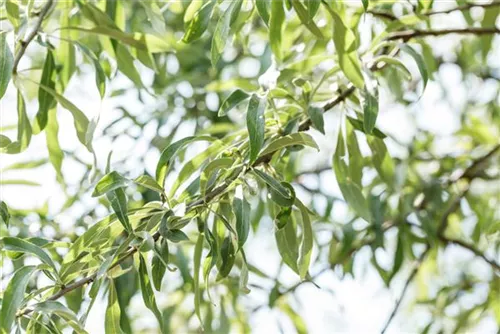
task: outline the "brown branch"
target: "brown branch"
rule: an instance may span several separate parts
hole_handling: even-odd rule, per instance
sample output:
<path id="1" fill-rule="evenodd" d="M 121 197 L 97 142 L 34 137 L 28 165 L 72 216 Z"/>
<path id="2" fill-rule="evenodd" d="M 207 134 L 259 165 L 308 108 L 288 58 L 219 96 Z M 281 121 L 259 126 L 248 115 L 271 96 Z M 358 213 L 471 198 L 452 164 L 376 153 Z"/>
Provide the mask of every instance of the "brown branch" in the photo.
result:
<path id="1" fill-rule="evenodd" d="M 500 1 L 494 1 L 491 3 L 484 4 L 478 3 L 468 3 L 457 7 L 444 10 L 424 12 L 421 14 L 429 16 L 441 14 L 448 14 L 457 11 L 466 11 L 471 9 L 480 7 L 485 9 L 491 7 L 500 6 Z"/>
<path id="2" fill-rule="evenodd" d="M 422 264 L 430 250 L 429 244 L 424 251 L 420 256 L 415 264 L 413 269 L 406 281 L 400 296 L 395 305 L 392 311 L 381 332 L 381 334 L 384 334 L 392 322 L 398 311 L 402 301 L 403 300 L 410 285 L 413 280 L 416 276 Z"/>
<path id="3" fill-rule="evenodd" d="M 474 246 L 464 241 L 458 239 L 448 238 L 444 236 L 440 236 L 440 239 L 444 242 L 448 244 L 454 244 L 459 246 L 470 251 L 476 255 L 476 256 L 481 258 L 486 262 L 493 268 L 498 271 L 500 271 L 500 264 L 496 262 L 496 261 L 489 258 L 482 252 Z"/>
<path id="4" fill-rule="evenodd" d="M 500 34 L 500 29 L 495 27 L 487 28 L 482 28 L 470 27 L 461 29 L 457 28 L 437 30 L 419 30 L 417 29 L 413 30 L 401 31 L 390 34 L 384 40 L 396 40 L 401 39 L 407 41 L 413 38 L 423 37 L 430 36 L 441 36 L 451 34 L 470 34 L 479 36 L 483 35 L 494 34 Z"/>
<path id="5" fill-rule="evenodd" d="M 47 0 L 47 2 L 42 8 L 35 23 L 35 25 L 30 33 L 26 37 L 23 41 L 20 42 L 20 48 L 16 54 L 14 59 L 12 72 L 14 75 L 17 74 L 17 68 L 19 63 L 21 59 L 25 53 L 29 45 L 38 33 L 40 29 L 44 19 L 53 4 L 53 0 Z"/>

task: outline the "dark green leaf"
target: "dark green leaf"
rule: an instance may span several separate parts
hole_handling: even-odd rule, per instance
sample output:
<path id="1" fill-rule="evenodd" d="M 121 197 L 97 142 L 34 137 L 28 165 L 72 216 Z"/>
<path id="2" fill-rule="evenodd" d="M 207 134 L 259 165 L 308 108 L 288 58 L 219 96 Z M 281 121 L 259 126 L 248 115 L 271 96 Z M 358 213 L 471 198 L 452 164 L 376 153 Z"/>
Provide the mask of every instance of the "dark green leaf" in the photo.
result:
<path id="1" fill-rule="evenodd" d="M 275 236 L 277 244 L 278 250 L 284 263 L 297 273 L 299 273 L 297 264 L 297 260 L 299 257 L 298 244 L 297 240 L 295 223 L 292 219 L 292 207 L 287 208 L 282 208 L 275 220 L 276 228 Z"/>
<path id="2" fill-rule="evenodd" d="M 347 117 L 347 118 L 349 122 L 355 129 L 364 133 L 365 132 L 364 127 L 364 120 L 362 123 L 361 121 L 348 116 Z M 372 132 L 372 135 L 378 138 L 383 139 L 387 137 L 386 135 L 377 128 L 375 127 Z"/>
<path id="3" fill-rule="evenodd" d="M 187 235 L 182 231 L 177 229 L 171 229 L 167 231 L 165 237 L 169 240 L 175 243 L 177 243 L 183 241 L 188 241 L 189 239 Z"/>
<path id="4" fill-rule="evenodd" d="M 127 214 L 128 209 L 127 206 L 127 197 L 123 188 L 117 187 L 111 191 L 107 191 L 106 194 L 107 198 L 110 203 L 112 208 L 116 215 L 118 219 L 128 233 L 133 233 L 133 229 L 129 221 Z"/>
<path id="5" fill-rule="evenodd" d="M 394 163 L 391 157 L 383 140 L 375 137 L 370 137 L 372 138 L 368 138 L 368 143 L 371 149 L 373 156 L 372 160 L 374 165 L 376 169 L 383 181 L 387 183 L 388 186 L 392 188 L 394 186 L 395 178 L 395 168 Z"/>
<path id="6" fill-rule="evenodd" d="M 103 177 L 101 179 L 96 185 L 92 196 L 95 197 L 101 196 L 105 194 L 118 188 L 125 187 L 130 183 L 130 180 L 126 179 L 117 172 L 113 171 L 113 172 L 107 174 Z"/>
<path id="7" fill-rule="evenodd" d="M 186 43 L 190 43 L 200 38 L 207 29 L 216 1 L 210 0 L 202 5 L 196 12 L 193 16 L 191 20 L 186 24 L 184 36 L 182 40 Z"/>
<path id="8" fill-rule="evenodd" d="M 272 199 L 282 206 L 289 206 L 293 205 L 295 198 L 295 193 L 292 186 L 285 182 L 280 182 L 275 179 L 271 176 L 255 168 L 253 171 L 255 175 L 268 185 L 271 193 Z"/>
<path id="9" fill-rule="evenodd" d="M 139 278 L 142 295 L 145 306 L 152 311 L 156 318 L 159 324 L 162 333 L 167 333 L 162 315 L 157 306 L 154 292 L 152 288 L 145 261 L 143 256 L 139 254 L 139 261 L 140 259 L 139 268 Z"/>
<path id="10" fill-rule="evenodd" d="M 164 191 L 162 187 L 157 183 L 155 179 L 148 175 L 142 175 L 138 177 L 133 181 L 133 182 L 146 188 L 155 191 L 159 193 L 163 193 Z"/>
<path id="11" fill-rule="evenodd" d="M 54 96 L 47 91 L 40 87 L 39 86 L 38 95 L 39 109 L 36 116 L 37 132 L 43 130 L 47 124 L 48 118 L 49 109 L 53 106 L 54 102 Z M 53 54 L 51 50 L 48 50 L 43 69 L 40 84 L 53 90 L 55 89 L 55 63 Z"/>
<path id="12" fill-rule="evenodd" d="M 202 291 L 200 288 L 199 280 L 201 260 L 202 253 L 203 249 L 203 245 L 205 237 L 204 237 L 203 233 L 199 233 L 196 245 L 194 251 L 194 276 L 193 280 L 194 286 L 194 298 L 195 312 L 201 324 L 203 325 L 203 323 L 201 315 L 200 306 L 202 295 Z"/>
<path id="13" fill-rule="evenodd" d="M 295 202 L 301 213 L 302 233 L 301 242 L 299 248 L 299 256 L 297 261 L 300 278 L 304 280 L 307 275 L 311 259 L 313 244 L 313 234 L 311 222 L 309 215 L 308 209 L 300 200 L 296 199 Z"/>
<path id="14" fill-rule="evenodd" d="M 0 34 L 0 71 L 1 75 L 0 80 L 0 100 L 4 96 L 5 92 L 10 81 L 13 67 L 13 56 L 7 43 L 6 38 L 7 33 L 2 31 Z"/>
<path id="15" fill-rule="evenodd" d="M 258 12 L 260 16 L 266 25 L 269 25 L 270 16 L 269 12 L 270 8 L 270 2 L 266 0 L 255 0 L 255 4 Z"/>
<path id="16" fill-rule="evenodd" d="M 224 277 L 228 276 L 234 264 L 235 258 L 235 250 L 234 245 L 230 237 L 225 237 L 221 247 L 221 263 L 219 267 L 219 273 L 220 277 Z"/>
<path id="17" fill-rule="evenodd" d="M 52 268 L 57 275 L 57 270 L 54 263 L 50 257 L 43 249 L 31 242 L 15 237 L 4 237 L 0 240 L 0 244 L 2 244 L 4 249 L 7 250 L 30 254 L 38 258 L 43 262 Z"/>
<path id="18" fill-rule="evenodd" d="M 379 109 L 378 100 L 378 87 L 375 88 L 375 94 L 373 95 L 365 88 L 365 101 L 363 107 L 364 124 L 364 129 L 366 134 L 372 134 L 373 130 L 375 127 L 376 121 L 378 114 Z"/>
<path id="19" fill-rule="evenodd" d="M 284 26 L 285 20 L 285 14 L 283 0 L 276 0 L 271 2 L 271 11 L 269 19 L 269 38 L 271 50 L 278 60 L 280 60 L 283 58 L 282 51 L 282 34 Z"/>
<path id="20" fill-rule="evenodd" d="M 292 1 L 293 8 L 294 8 L 301 22 L 318 38 L 322 39 L 324 37 L 321 31 L 312 19 L 315 14 L 314 9 L 315 11 L 315 5 L 306 9 L 301 2 L 297 1 Z M 315 2 L 313 1 L 307 1 L 310 2 Z M 316 10 L 317 12 L 317 7 Z"/>
<path id="21" fill-rule="evenodd" d="M 8 207 L 4 201 L 0 201 L 0 218 L 4 224 L 8 227 L 9 226 L 10 214 L 8 208 Z"/>
<path id="22" fill-rule="evenodd" d="M 427 68 L 422 56 L 414 50 L 411 46 L 405 44 L 400 46 L 400 49 L 408 54 L 415 60 L 423 81 L 423 90 L 425 90 L 428 81 L 428 77 L 429 77 Z"/>
<path id="23" fill-rule="evenodd" d="M 309 107 L 307 112 L 309 117 L 311 120 L 313 126 L 319 131 L 325 135 L 324 126 L 323 109 L 316 107 Z"/>
<path id="24" fill-rule="evenodd" d="M 24 298 L 25 291 L 30 279 L 36 268 L 35 266 L 24 266 L 17 270 L 12 277 L 11 277 L 7 286 L 3 292 L 0 314 L 0 327 L 3 333 L 10 333 L 12 325 L 16 318 L 16 313 L 21 305 Z"/>
<path id="25" fill-rule="evenodd" d="M 152 261 L 152 278 L 154 286 L 157 291 L 160 291 L 162 282 L 169 260 L 169 251 L 168 242 L 162 238 L 160 244 L 160 248 L 158 251 L 155 247 L 155 252 L 154 257 Z"/>
<path id="26" fill-rule="evenodd" d="M 250 205 L 245 198 L 240 199 L 240 198 L 235 197 L 233 201 L 233 208 L 236 219 L 236 230 L 238 238 L 238 250 L 242 248 L 246 241 L 248 237 L 250 225 L 250 209 L 251 209 Z"/>
<path id="27" fill-rule="evenodd" d="M 218 115 L 220 117 L 225 116 L 228 112 L 239 104 L 247 99 L 248 99 L 249 95 L 247 93 L 240 89 L 236 89 L 236 90 L 232 92 L 229 96 L 222 104 L 219 110 Z"/>
<path id="28" fill-rule="evenodd" d="M 249 102 L 248 106 L 246 119 L 250 142 L 250 151 L 249 155 L 250 163 L 252 163 L 256 160 L 263 145 L 264 141 L 265 123 L 264 112 L 266 108 L 266 100 L 258 97 L 257 95 L 253 94 Z M 276 2 L 282 2 L 280 1 L 274 1 L 273 4 Z"/>
<path id="29" fill-rule="evenodd" d="M 262 151 L 260 155 L 263 156 L 274 152 L 286 147 L 300 145 L 308 146 L 320 150 L 313 138 L 309 135 L 305 133 L 297 132 L 299 133 L 295 133 L 285 136 L 281 137 L 273 141 Z"/>

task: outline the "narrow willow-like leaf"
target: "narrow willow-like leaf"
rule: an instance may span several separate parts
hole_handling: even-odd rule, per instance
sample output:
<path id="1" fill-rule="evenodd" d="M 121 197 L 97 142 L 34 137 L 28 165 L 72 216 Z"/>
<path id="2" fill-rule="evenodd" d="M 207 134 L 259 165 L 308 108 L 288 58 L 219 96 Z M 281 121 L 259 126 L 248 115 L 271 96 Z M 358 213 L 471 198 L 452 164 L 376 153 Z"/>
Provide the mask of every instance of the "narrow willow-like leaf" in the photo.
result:
<path id="1" fill-rule="evenodd" d="M 0 71 L 1 75 L 0 80 L 0 100 L 4 96 L 5 92 L 10 81 L 13 67 L 13 56 L 7 43 L 6 37 L 8 33 L 4 32 L 0 32 Z"/>
<path id="2" fill-rule="evenodd" d="M 277 139 L 273 141 L 262 151 L 260 155 L 263 156 L 277 151 L 290 146 L 301 145 L 308 146 L 320 150 L 313 138 L 309 135 L 305 133 L 299 132 L 298 133 L 294 133 Z"/>
<path id="3" fill-rule="evenodd" d="M 122 332 L 120 325 L 120 315 L 121 311 L 119 306 L 117 293 L 115 285 L 113 279 L 109 279 L 109 284 L 108 303 L 105 315 L 105 334 L 121 334 Z"/>
<path id="4" fill-rule="evenodd" d="M 63 96 L 59 94 L 54 90 L 42 84 L 39 84 L 40 88 L 41 88 L 51 94 L 57 101 L 61 106 L 70 111 L 73 117 L 75 127 L 77 132 L 77 136 L 80 142 L 86 146 L 87 146 L 86 135 L 89 124 L 89 120 L 81 110 Z"/>
<path id="5" fill-rule="evenodd" d="M 57 111 L 54 107 L 53 109 L 49 111 L 49 119 L 45 130 L 47 147 L 49 154 L 49 159 L 55 170 L 57 174 L 58 181 L 61 183 L 64 182 L 62 172 L 62 165 L 64 154 L 60 146 L 58 137 L 59 131 L 59 126 L 57 118 Z"/>
<path id="6" fill-rule="evenodd" d="M 403 62 L 396 58 L 388 56 L 378 56 L 380 57 L 376 57 L 373 61 L 374 64 L 385 63 L 390 65 L 394 65 L 399 71 L 403 73 L 406 80 L 411 80 L 412 76 L 410 72 L 404 64 Z"/>
<path id="7" fill-rule="evenodd" d="M 251 292 L 248 286 L 249 273 L 248 266 L 245 253 L 244 254 L 243 248 L 241 251 L 242 261 L 240 273 L 239 288 L 243 293 L 247 294 Z"/>
<path id="8" fill-rule="evenodd" d="M 270 46 L 273 53 L 277 59 L 281 60 L 283 56 L 282 47 L 282 34 L 285 21 L 285 14 L 283 0 L 276 0 L 271 2 L 271 11 L 269 19 L 269 36 Z"/>
<path id="9" fill-rule="evenodd" d="M 308 332 L 307 327 L 302 316 L 298 313 L 287 303 L 279 303 L 279 307 L 281 311 L 289 317 L 297 333 L 298 334 L 307 334 Z"/>
<path id="10" fill-rule="evenodd" d="M 297 264 L 297 260 L 299 257 L 298 244 L 296 232 L 296 227 L 291 214 L 293 209 L 290 207 L 282 208 L 280 212 L 275 219 L 276 230 L 275 235 L 278 250 L 284 263 L 299 275 L 299 270 Z"/>
<path id="11" fill-rule="evenodd" d="M 168 242 L 163 238 L 162 238 L 160 243 L 160 247 L 159 251 L 155 245 L 154 252 L 154 257 L 152 261 L 152 276 L 153 284 L 156 290 L 159 291 L 161 290 L 162 281 L 165 273 L 168 266 L 169 258 L 169 251 Z"/>
<path id="12" fill-rule="evenodd" d="M 72 29 L 88 33 L 107 36 L 127 45 L 138 49 L 145 50 L 152 53 L 158 53 L 172 51 L 172 46 L 166 40 L 150 34 L 135 33 L 133 34 L 126 33 L 120 30 L 111 28 L 109 27 L 102 26 L 89 29 L 78 27 L 67 27 L 67 29 Z"/>
<path id="13" fill-rule="evenodd" d="M 369 4 L 369 0 L 362 0 L 363 7 L 365 11 L 366 12 L 368 8 Z"/>
<path id="14" fill-rule="evenodd" d="M 138 177 L 133 181 L 133 182 L 146 188 L 155 191 L 159 193 L 163 193 L 164 192 L 163 187 L 158 184 L 155 179 L 148 175 L 142 175 Z"/>
<path id="15" fill-rule="evenodd" d="M 225 237 L 221 247 L 220 253 L 221 255 L 221 262 L 219 266 L 219 276 L 223 278 L 228 276 L 234 264 L 235 260 L 235 248 L 231 237 Z"/>
<path id="16" fill-rule="evenodd" d="M 200 192 L 204 198 L 206 194 L 207 186 L 210 179 L 218 170 L 222 169 L 226 169 L 232 166 L 234 162 L 234 158 L 220 158 L 214 160 L 207 164 L 201 173 L 200 178 Z"/>
<path id="17" fill-rule="evenodd" d="M 324 37 L 321 31 L 311 18 L 315 15 L 314 10 L 318 10 L 316 9 L 314 4 L 313 7 L 305 8 L 301 2 L 297 1 L 292 1 L 293 8 L 294 8 L 301 22 L 319 39 L 323 39 Z M 312 0 L 307 2 L 313 2 Z"/>
<path id="18" fill-rule="evenodd" d="M 194 253 L 194 274 L 193 278 L 194 288 L 194 298 L 195 312 L 200 322 L 203 327 L 203 322 L 201 314 L 200 306 L 202 294 L 202 289 L 201 291 L 199 281 L 200 271 L 201 259 L 203 248 L 204 237 L 203 233 L 199 233 L 197 241 L 195 246 Z"/>
<path id="19" fill-rule="evenodd" d="M 64 323 L 72 327 L 75 332 L 79 334 L 87 333 L 83 328 L 81 324 L 78 320 L 75 314 L 68 308 L 59 302 L 55 301 L 48 300 L 37 304 L 34 306 L 33 311 L 35 314 L 38 313 L 43 314 L 49 316 L 56 315 L 65 321 Z"/>
<path id="20" fill-rule="evenodd" d="M 313 244 L 313 237 L 312 226 L 307 207 L 303 204 L 300 200 L 296 199 L 295 202 L 301 213 L 302 231 L 301 242 L 299 248 L 298 268 L 301 279 L 305 278 L 308 272 L 311 259 Z"/>
<path id="21" fill-rule="evenodd" d="M 145 261 L 143 256 L 139 254 L 139 261 L 140 259 L 139 268 L 139 278 L 142 295 L 145 306 L 152 311 L 156 318 L 160 326 L 161 332 L 165 334 L 167 332 L 165 329 L 165 324 L 162 315 L 157 306 L 154 292 L 152 288 Z"/>
<path id="22" fill-rule="evenodd" d="M 127 213 L 128 209 L 127 206 L 127 197 L 123 188 L 117 188 L 112 191 L 107 191 L 106 196 L 110 203 L 112 208 L 120 222 L 128 233 L 133 233 L 133 229 L 130 223 Z"/>
<path id="23" fill-rule="evenodd" d="M 364 133 L 365 133 L 364 126 L 364 120 L 363 122 L 357 119 L 347 116 L 347 119 L 349 122 L 353 127 L 355 129 Z M 381 139 L 385 139 L 387 136 L 381 131 L 376 127 L 375 127 L 372 132 L 372 135 L 376 137 Z"/>
<path id="24" fill-rule="evenodd" d="M 380 176 L 387 185 L 392 188 L 394 186 L 395 176 L 395 168 L 394 163 L 391 157 L 383 140 L 375 137 L 370 137 L 372 138 L 368 138 L 368 143 L 372 152 L 373 156 L 372 160 L 375 167 Z"/>
<path id="25" fill-rule="evenodd" d="M 210 0 L 202 5 L 194 14 L 185 27 L 185 33 L 182 40 L 186 43 L 190 43 L 200 38 L 207 29 L 216 1 Z"/>
<path id="26" fill-rule="evenodd" d="M 164 186 L 165 179 L 175 156 L 178 151 L 188 144 L 197 141 L 212 141 L 216 139 L 209 136 L 189 136 L 191 137 L 186 137 L 178 141 L 171 144 L 163 150 L 158 161 L 156 169 L 156 180 L 160 186 Z"/>
<path id="27" fill-rule="evenodd" d="M 3 223 L 8 227 L 9 225 L 10 217 L 11 217 L 9 212 L 7 204 L 3 201 L 0 201 L 0 218 Z"/>
<path id="28" fill-rule="evenodd" d="M 15 237 L 4 237 L 0 240 L 0 244 L 2 244 L 4 249 L 7 250 L 30 254 L 40 259 L 44 263 L 51 267 L 53 270 L 53 272 L 57 274 L 57 270 L 54 263 L 50 257 L 43 249 L 31 242 Z"/>
<path id="29" fill-rule="evenodd" d="M 257 11 L 259 15 L 262 19 L 266 25 L 269 25 L 270 15 L 269 10 L 270 12 L 270 2 L 266 0 L 255 0 L 255 5 L 257 9 Z"/>
<path id="30" fill-rule="evenodd" d="M 429 77 L 427 68 L 422 56 L 410 46 L 406 44 L 400 46 L 400 49 L 408 54 L 414 59 L 416 63 L 423 81 L 423 91 L 426 88 L 428 80 Z"/>
<path id="31" fill-rule="evenodd" d="M 234 11 L 241 7 L 242 0 L 232 0 L 229 6 L 220 19 L 215 29 L 213 36 L 211 48 L 211 62 L 214 67 L 216 66 L 224 50 L 229 38 L 230 26 Z"/>
<path id="32" fill-rule="evenodd" d="M 36 116 L 37 132 L 43 130 L 47 124 L 49 110 L 55 102 L 54 96 L 47 91 L 40 87 L 39 86 L 38 94 L 38 98 L 39 108 L 38 112 Z M 55 89 L 55 63 L 54 59 L 53 52 L 49 49 L 46 57 L 40 81 L 40 84 L 49 88 L 53 90 Z"/>
<path id="33" fill-rule="evenodd" d="M 128 50 L 128 49 L 121 45 L 118 45 L 116 49 L 116 56 L 118 69 L 127 77 L 138 87 L 144 87 L 141 77 L 134 64 L 134 59 Z"/>
<path id="34" fill-rule="evenodd" d="M 10 154 L 15 154 L 19 153 L 23 151 L 28 147 L 31 140 L 32 134 L 32 130 L 28 116 L 26 110 L 26 105 L 24 99 L 20 90 L 18 90 L 17 95 L 17 113 L 18 117 L 17 126 L 17 142 L 12 142 L 3 148 L 0 152 L 4 152 Z"/>
<path id="35" fill-rule="evenodd" d="M 75 42 L 79 49 L 86 55 L 88 59 L 90 59 L 94 66 L 96 72 L 95 77 L 96 85 L 100 94 L 101 98 L 103 98 L 105 94 L 106 88 L 106 76 L 99 60 L 95 54 L 86 46 L 79 42 Z"/>
<path id="36" fill-rule="evenodd" d="M 235 197 L 233 201 L 232 207 L 236 218 L 236 230 L 238 238 L 238 250 L 242 248 L 248 238 L 250 226 L 250 218 L 251 208 L 249 204 L 244 197 L 240 199 L 240 198 Z"/>
<path id="37" fill-rule="evenodd" d="M 114 171 L 109 173 L 102 177 L 100 181 L 96 185 L 94 191 L 92 194 L 93 197 L 101 196 L 105 194 L 118 188 L 125 187 L 130 183 L 129 179 L 125 178 L 118 173 Z"/>
<path id="38" fill-rule="evenodd" d="M 376 122 L 379 110 L 378 97 L 378 86 L 375 89 L 375 94 L 372 95 L 366 88 L 365 91 L 365 100 L 363 105 L 364 127 L 365 133 L 372 134 L 373 130 L 375 127 Z"/>
<path id="39" fill-rule="evenodd" d="M 290 206 L 293 204 L 295 195 L 293 188 L 288 187 L 288 183 L 283 183 L 275 179 L 271 176 L 257 169 L 252 170 L 256 176 L 267 184 L 270 188 L 271 196 L 272 194 L 274 200 L 279 196 L 278 205 L 279 204 L 285 206 Z M 279 202 L 284 201 L 287 203 L 279 203 Z"/>
<path id="40" fill-rule="evenodd" d="M 258 156 L 264 142 L 265 124 L 265 120 L 264 113 L 266 106 L 266 100 L 261 98 L 254 94 L 251 98 L 248 105 L 246 120 L 247 120 L 247 128 L 249 135 L 249 139 L 250 151 L 249 156 L 250 164 L 254 162 Z M 274 2 L 280 2 L 279 0 Z"/>
<path id="41" fill-rule="evenodd" d="M 335 11 L 330 11 L 334 20 L 334 26 L 333 39 L 338 57 L 339 65 L 346 77 L 351 81 L 353 85 L 359 89 L 364 89 L 364 80 L 362 75 L 360 62 L 356 50 L 356 38 L 354 34 L 345 24 L 340 16 Z"/>
<path id="42" fill-rule="evenodd" d="M 0 314 L 0 328 L 2 333 L 10 333 L 12 325 L 16 318 L 16 313 L 21 305 L 24 298 L 25 291 L 30 279 L 36 268 L 35 266 L 24 266 L 17 270 L 10 279 L 8 284 L 3 293 Z"/>
<path id="43" fill-rule="evenodd" d="M 222 104 L 219 110 L 218 115 L 220 117 L 224 116 L 231 110 L 239 104 L 249 98 L 249 95 L 241 89 L 237 89 L 231 93 L 228 97 Z"/>
<path id="44" fill-rule="evenodd" d="M 311 121 L 314 128 L 315 128 L 323 134 L 325 134 L 324 127 L 324 122 L 323 111 L 321 108 L 315 107 L 310 107 L 307 109 L 307 113 Z"/>
<path id="45" fill-rule="evenodd" d="M 340 130 L 339 132 L 339 137 L 336 151 L 333 157 L 333 168 L 341 191 L 343 196 L 350 208 L 351 208 L 361 217 L 368 221 L 372 220 L 368 205 L 359 185 L 353 181 L 350 169 L 352 166 L 345 161 L 348 159 L 347 153 L 345 149 L 343 136 Z"/>
<path id="46" fill-rule="evenodd" d="M 318 11 L 320 7 L 321 3 L 321 0 L 306 0 L 307 11 L 309 20 L 312 20 Z"/>

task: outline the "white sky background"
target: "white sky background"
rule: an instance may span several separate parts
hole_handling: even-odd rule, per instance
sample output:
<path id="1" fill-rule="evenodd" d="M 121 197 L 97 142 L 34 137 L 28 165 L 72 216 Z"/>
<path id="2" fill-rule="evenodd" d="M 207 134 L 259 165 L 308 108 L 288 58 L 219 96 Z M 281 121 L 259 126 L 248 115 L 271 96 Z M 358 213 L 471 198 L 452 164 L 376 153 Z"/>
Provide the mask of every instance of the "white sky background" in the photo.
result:
<path id="1" fill-rule="evenodd" d="M 307 282 L 296 290 L 301 307 L 295 307 L 303 317 L 311 333 L 378 333 L 387 319 L 411 269 L 408 262 L 392 282 L 391 291 L 387 290 L 375 270 L 370 267 L 369 249 L 363 249 L 356 258 L 354 279 L 349 276 L 341 280 L 332 272 L 325 273 L 316 280 L 322 291 Z M 418 128 L 429 130 L 437 135 L 435 150 L 438 154 L 463 152 L 450 136 L 460 126 L 459 115 L 468 95 L 476 94 L 479 99 L 494 92 L 488 83 L 478 84 L 477 90 L 470 91 L 463 85 L 460 71 L 455 65 L 443 65 L 437 75 L 443 86 L 429 82 L 425 93 L 419 101 L 408 107 L 401 106 L 389 100 L 389 96 L 381 92 L 381 110 L 377 124 L 383 131 L 393 136 L 400 142 L 409 143 Z M 145 156 L 146 168 L 153 175 L 159 154 L 156 150 L 147 151 L 149 140 L 154 136 L 152 132 L 138 142 L 123 137 L 112 144 L 108 138 L 100 136 L 100 131 L 122 113 L 112 109 L 117 105 L 126 105 L 129 111 L 139 115 L 151 109 L 137 101 L 134 94 L 118 98 L 105 98 L 102 103 L 95 87 L 93 69 L 89 66 L 85 75 L 71 81 L 65 96 L 86 113 L 87 117 L 91 118 L 99 113 L 101 118 L 96 134 L 94 146 L 98 157 L 98 165 L 103 169 L 109 150 L 113 150 L 113 161 L 132 155 Z M 0 198 L 14 208 L 26 208 L 41 207 L 48 201 L 50 212 L 57 212 L 65 198 L 55 178 L 55 173 L 51 164 L 33 170 L 1 172 L 0 179 L 27 179 L 41 183 L 42 187 L 4 186 L 0 187 Z M 269 220 L 262 222 L 258 232 L 245 247 L 250 262 L 272 276 L 276 274 L 279 262 L 278 253 L 274 244 L 273 224 Z M 313 153 L 305 159 L 303 169 L 307 170 L 329 162 L 336 138 L 335 127 L 336 120 L 335 111 L 325 114 L 326 136 L 310 131 L 321 146 L 321 154 Z M 440 266 L 448 271 L 445 279 L 453 280 L 453 274 L 458 274 L 461 267 L 472 266 L 479 273 L 489 274 L 488 268 L 468 252 L 450 246 Z M 430 319 L 428 313 L 404 303 L 388 333 L 415 333 L 416 329 L 424 327 Z M 278 311 L 263 308 L 250 319 L 253 333 L 279 333 L 277 318 L 285 333 L 293 333 L 293 328 L 286 317 L 280 316 Z M 77 141 L 71 116 L 66 110 L 59 108 L 58 117 L 60 124 L 59 137 L 63 150 L 77 150 L 79 156 L 91 162 L 91 156 Z M 33 136 L 29 149 L 18 155 L 0 155 L 0 169 L 15 162 L 31 160 L 48 156 L 44 134 Z M 73 219 L 98 203 L 88 194 L 73 208 L 65 213 L 54 217 L 63 232 L 73 230 Z M 16 123 L 15 91 L 12 84 L 0 104 L 0 127 Z M 103 333 L 104 317 L 106 302 L 102 300 L 95 304 L 86 326 L 90 333 Z M 147 328 L 155 321 L 151 313 L 142 306 L 142 297 L 136 296 L 132 301 L 131 313 L 143 317 L 137 326 Z M 459 38 L 445 37 L 437 39 L 427 38 L 436 53 L 446 58 L 451 56 L 449 51 Z M 438 28 L 460 27 L 466 25 L 460 13 L 433 17 Z M 76 186 L 82 171 L 80 167 L 66 158 L 63 163 L 63 172 L 68 183 Z M 341 197 L 332 172 L 322 173 L 320 185 L 323 191 L 335 196 Z M 254 306 L 260 303 L 267 303 L 267 296 L 254 288 L 249 296 L 245 298 L 245 304 Z M 498 329 L 493 318 L 482 322 L 474 332 L 484 334 L 495 333 Z M 495 51 L 490 54 L 489 66 L 500 69 L 500 44 L 497 36 L 494 43 Z M 386 254 L 381 254 L 381 262 L 390 266 L 394 244 L 389 240 Z M 283 282 L 294 284 L 299 278 L 289 270 L 283 269 L 281 277 Z M 394 156 L 405 152 L 394 141 L 386 140 Z M 346 214 L 346 207 L 338 203 L 333 210 L 338 218 Z M 145 83 L 151 82 L 152 77 L 150 71 L 140 66 Z M 40 224 L 34 220 L 29 230 L 35 235 L 40 234 Z M 167 272 L 166 285 L 173 286 L 177 274 Z M 418 72 L 412 60 L 408 58 L 403 60 L 418 78 Z M 35 101 L 26 106 L 32 118 L 37 108 Z M 115 89 L 120 85 L 132 85 L 124 79 L 113 83 Z M 410 288 L 405 300 L 412 300 L 415 290 Z M 453 99 L 443 100 L 443 87 Z M 43 228 L 43 235 L 50 237 L 52 228 Z M 454 1 L 442 1 L 438 5 L 453 6 Z M 298 196 L 307 201 L 308 195 L 298 190 Z M 167 301 L 169 296 L 158 296 L 159 303 Z M 478 299 L 484 296 L 484 291 L 479 290 L 475 293 Z M 29 63 L 25 58 L 19 68 L 26 68 Z M 312 275 L 320 270 L 320 266 L 313 266 Z M 137 167 L 135 176 L 141 173 L 141 165 Z M 15 130 L 4 134 L 15 137 Z M 124 167 L 116 163 L 115 168 L 119 171 Z M 472 11 L 472 15 L 482 15 L 480 11 Z M 316 181 L 311 179 L 311 186 L 317 186 Z M 16 234 L 15 228 L 11 228 L 11 236 Z M 34 42 L 30 47 L 30 51 L 36 48 Z M 101 209 L 103 216 L 107 213 Z"/>

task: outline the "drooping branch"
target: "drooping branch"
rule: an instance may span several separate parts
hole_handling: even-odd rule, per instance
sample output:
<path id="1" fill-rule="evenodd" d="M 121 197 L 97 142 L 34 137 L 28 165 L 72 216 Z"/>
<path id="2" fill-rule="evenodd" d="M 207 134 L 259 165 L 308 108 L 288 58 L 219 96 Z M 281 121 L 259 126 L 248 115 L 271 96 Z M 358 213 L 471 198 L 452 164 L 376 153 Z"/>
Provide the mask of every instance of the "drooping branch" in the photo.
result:
<path id="1" fill-rule="evenodd" d="M 448 238 L 444 236 L 440 236 L 440 239 L 444 242 L 448 244 L 454 244 L 459 246 L 470 251 L 478 257 L 482 258 L 485 262 L 489 264 L 491 267 L 497 271 L 500 271 L 500 264 L 498 263 L 494 260 L 489 258 L 481 251 L 474 246 L 464 241 L 457 239 L 452 238 Z"/>
<path id="2" fill-rule="evenodd" d="M 440 36 L 452 34 L 458 34 L 462 35 L 466 34 L 470 34 L 478 36 L 494 34 L 500 34 L 500 29 L 495 27 L 487 28 L 468 27 L 462 29 L 458 28 L 434 30 L 421 30 L 417 29 L 395 32 L 388 35 L 385 39 L 388 40 L 396 40 L 401 39 L 407 41 L 413 38 L 432 36 Z"/>
<path id="3" fill-rule="evenodd" d="M 17 69 L 20 61 L 23 56 L 32 40 L 36 37 L 46 16 L 53 4 L 53 0 L 47 0 L 47 2 L 42 8 L 40 12 L 33 28 L 30 32 L 25 39 L 20 42 L 20 47 L 14 58 L 13 65 L 12 73 L 17 75 Z"/>

